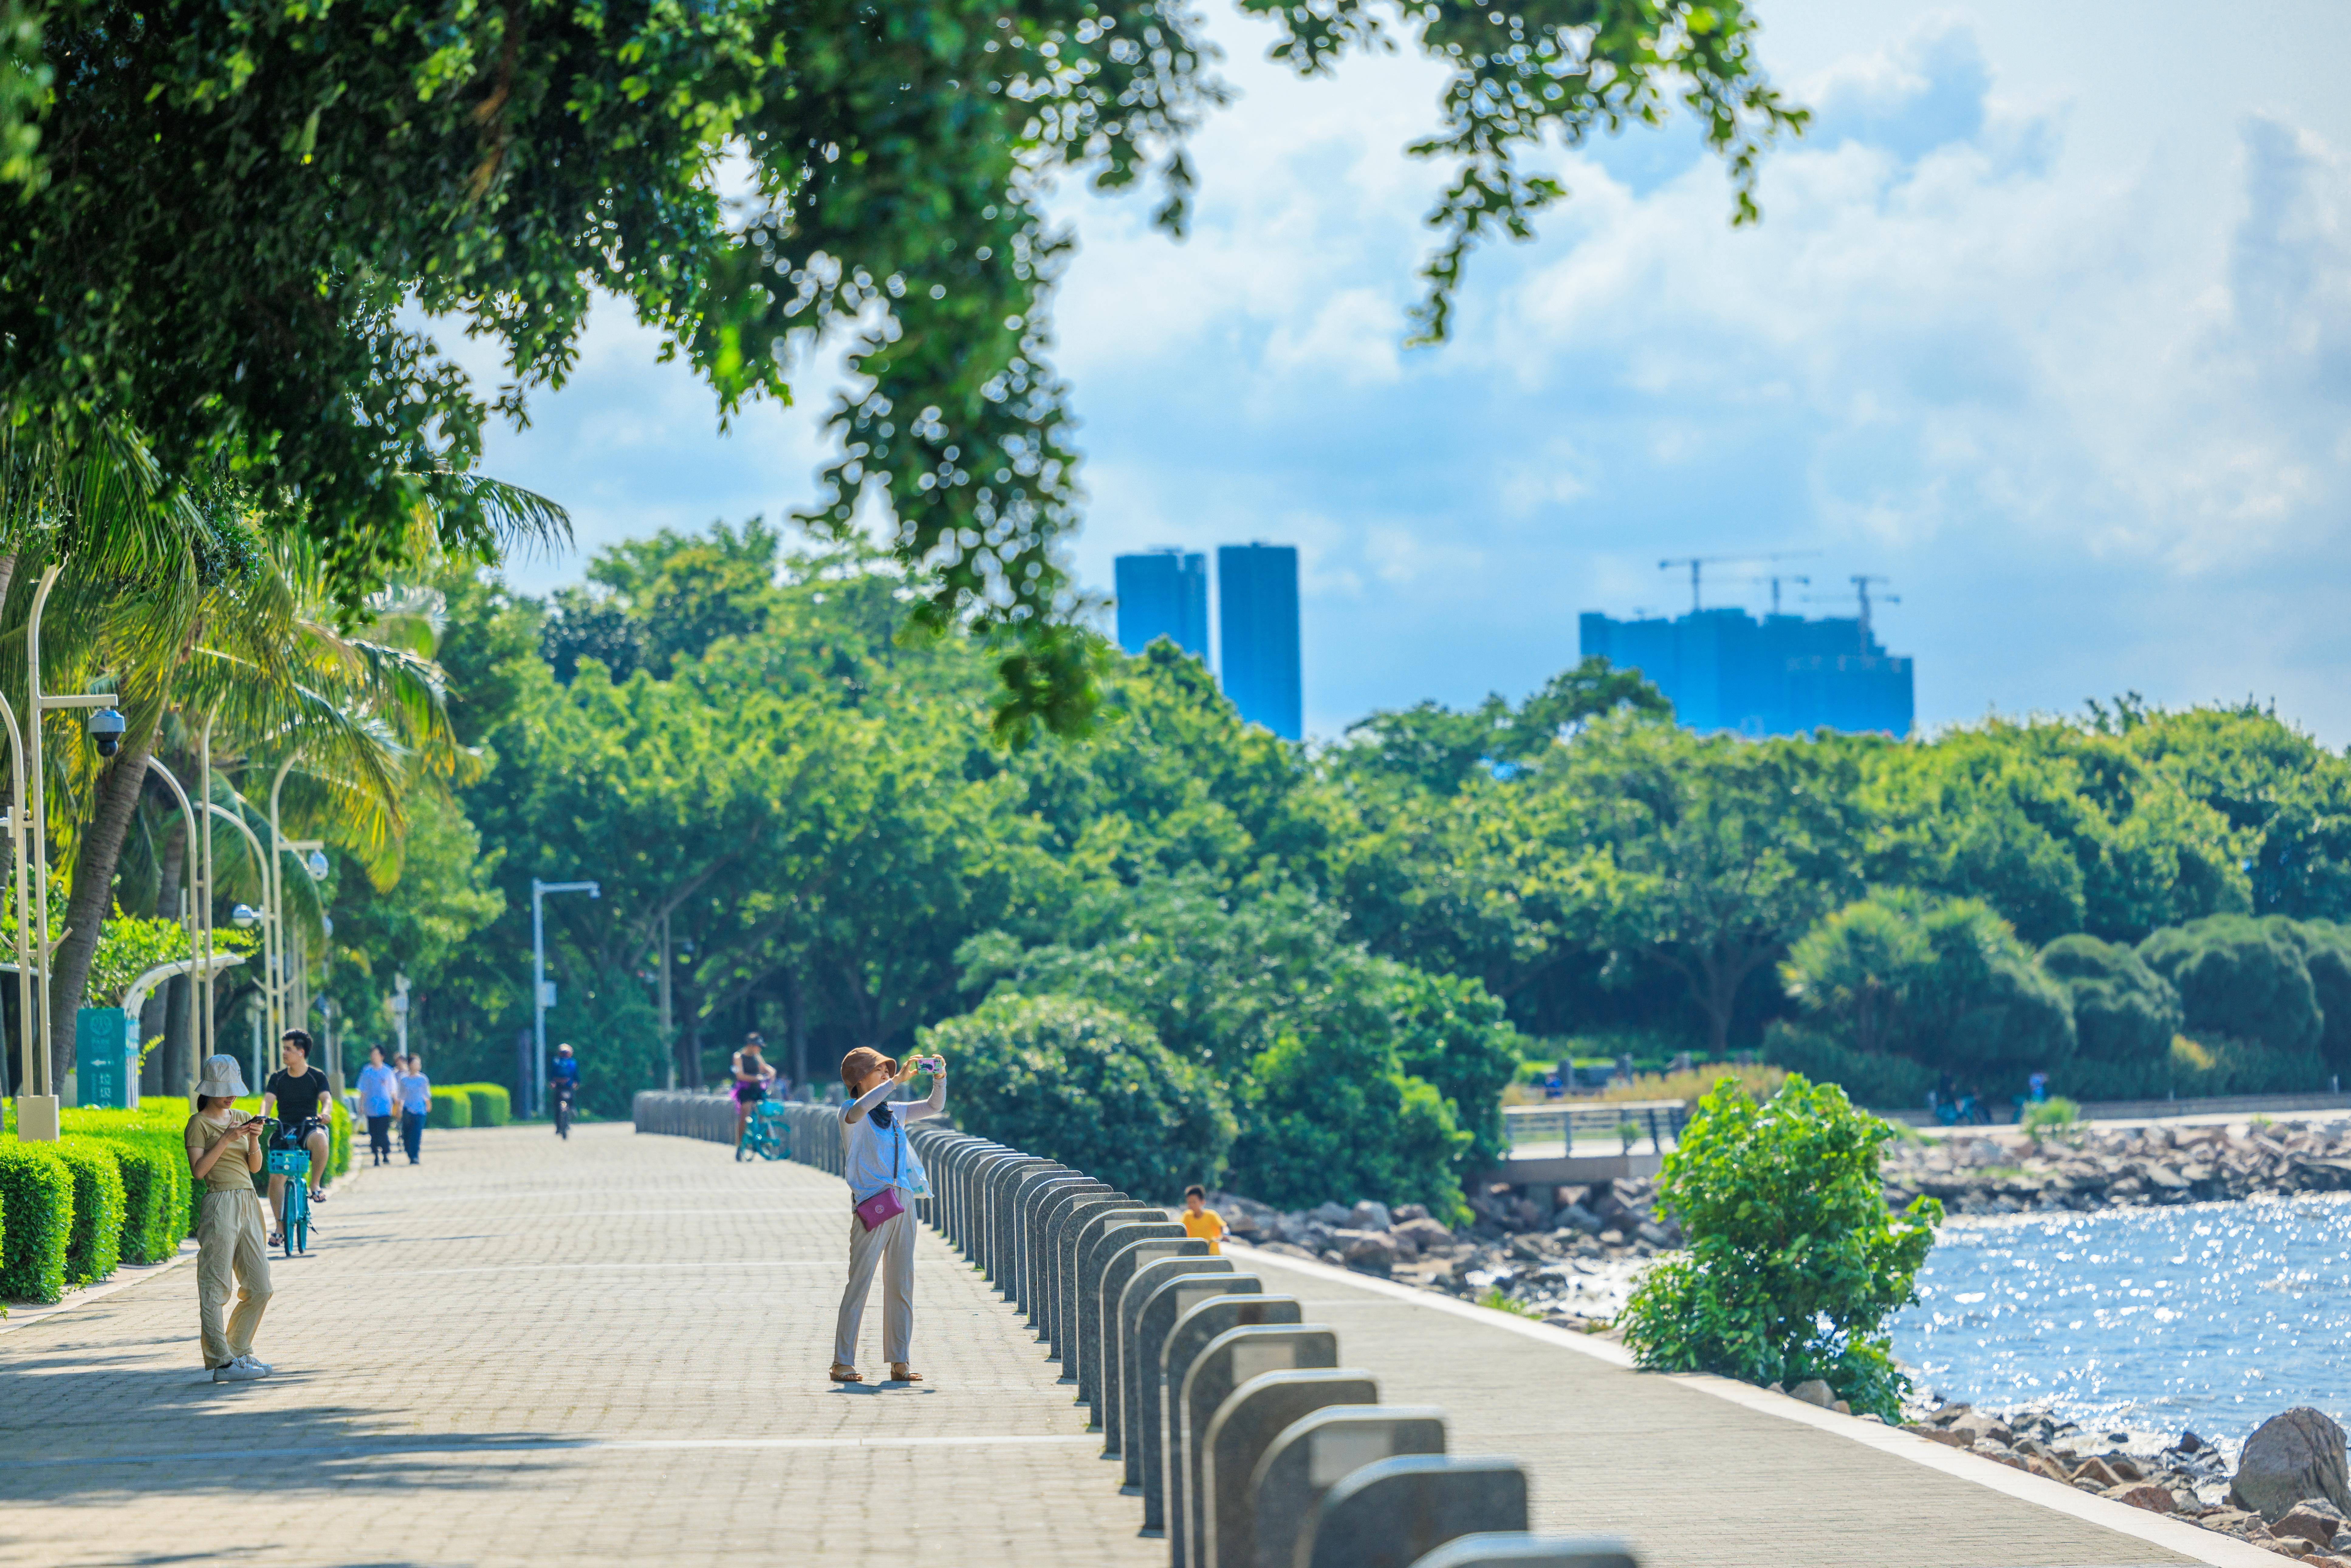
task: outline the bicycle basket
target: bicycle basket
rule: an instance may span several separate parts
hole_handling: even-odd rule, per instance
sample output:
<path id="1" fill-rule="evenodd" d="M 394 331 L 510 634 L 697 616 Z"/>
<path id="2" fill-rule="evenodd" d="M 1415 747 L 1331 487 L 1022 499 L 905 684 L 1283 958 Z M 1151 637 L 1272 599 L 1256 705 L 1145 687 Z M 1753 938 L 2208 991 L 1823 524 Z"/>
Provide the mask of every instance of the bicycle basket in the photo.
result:
<path id="1" fill-rule="evenodd" d="M 270 1175 L 307 1176 L 309 1168 L 309 1157 L 307 1152 L 299 1150 L 269 1151 L 266 1156 L 266 1169 Z"/>

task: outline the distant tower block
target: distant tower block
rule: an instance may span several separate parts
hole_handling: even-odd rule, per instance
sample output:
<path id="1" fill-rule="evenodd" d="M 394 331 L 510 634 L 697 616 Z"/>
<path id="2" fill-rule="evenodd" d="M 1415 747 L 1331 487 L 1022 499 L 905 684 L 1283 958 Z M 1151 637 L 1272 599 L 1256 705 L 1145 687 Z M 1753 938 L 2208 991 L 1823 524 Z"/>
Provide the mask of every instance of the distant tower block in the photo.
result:
<path id="1" fill-rule="evenodd" d="M 1118 642 L 1126 653 L 1138 654 L 1163 636 L 1206 663 L 1209 657 L 1208 577 L 1206 555 L 1165 548 L 1139 554 L 1118 556 L 1114 561 Z"/>
<path id="2" fill-rule="evenodd" d="M 1293 547 L 1253 543 L 1246 546 L 1220 546 L 1217 552 L 1222 677 L 1224 689 L 1244 719 L 1261 725 L 1284 739 L 1302 739 L 1302 715 L 1297 552 Z"/>

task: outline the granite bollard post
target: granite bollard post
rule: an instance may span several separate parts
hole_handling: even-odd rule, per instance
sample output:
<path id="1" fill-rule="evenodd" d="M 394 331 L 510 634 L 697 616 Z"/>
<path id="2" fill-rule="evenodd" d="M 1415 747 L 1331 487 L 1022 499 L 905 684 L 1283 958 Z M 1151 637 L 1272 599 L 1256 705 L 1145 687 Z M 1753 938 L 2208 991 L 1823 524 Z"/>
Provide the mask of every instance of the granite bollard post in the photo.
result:
<path id="1" fill-rule="evenodd" d="M 1071 1187 L 1100 1186 L 1082 1173 L 1062 1167 L 1050 1174 L 1019 1184 L 1016 1192 L 1016 1211 L 1013 1228 L 1014 1279 L 1013 1305 L 1026 1316 L 1044 1277 L 1041 1263 L 1036 1254 L 1035 1242 L 1044 1212 L 1053 1196 Z"/>
<path id="2" fill-rule="evenodd" d="M 1017 1160 L 998 1163 L 991 1170 L 988 1182 L 987 1208 L 983 1246 L 987 1261 L 985 1275 L 1008 1300 L 1010 1294 L 1010 1270 L 1007 1249 L 1008 1224 L 1013 1196 L 1021 1178 L 1031 1172 L 1056 1168 L 1053 1162 L 1023 1153 Z"/>
<path id="3" fill-rule="evenodd" d="M 1369 1373 L 1356 1369 L 1303 1369 L 1265 1373 L 1237 1386 L 1210 1417 L 1201 1440 L 1204 1532 L 1200 1551 L 1207 1568 L 1248 1568 L 1255 1560 L 1252 1478 L 1267 1448 L 1292 1422 L 1324 1406 L 1376 1404 L 1378 1385 Z"/>
<path id="4" fill-rule="evenodd" d="M 1040 1195 L 1030 1233 L 1030 1257 L 1025 1267 L 1036 1284 L 1025 1293 L 1024 1305 L 1027 1325 L 1040 1337 L 1049 1337 L 1050 1306 L 1058 1282 L 1053 1243 L 1064 1218 L 1081 1199 L 1113 1197 L 1114 1189 L 1090 1177 L 1055 1184 Z"/>
<path id="5" fill-rule="evenodd" d="M 1126 1227 L 1150 1225 L 1163 1228 L 1153 1235 L 1170 1234 L 1164 1210 L 1142 1206 L 1094 1215 L 1078 1234 L 1073 1262 L 1066 1285 L 1068 1317 L 1060 1338 L 1064 1373 L 1080 1383 L 1079 1401 L 1088 1399 L 1084 1365 L 1093 1352 L 1093 1299 L 1089 1285 L 1099 1281 L 1102 1265 L 1114 1250 L 1143 1237 L 1124 1237 L 1113 1244 L 1113 1233 Z M 1174 1227 L 1171 1233 L 1181 1236 L 1180 1227 Z"/>
<path id="6" fill-rule="evenodd" d="M 1228 1260 L 1208 1256 L 1205 1241 L 1170 1254 L 1138 1261 L 1117 1293 L 1115 1306 L 1105 1303 L 1103 1370 L 1105 1457 L 1114 1454 L 1123 1457 L 1126 1485 L 1139 1488 L 1140 1432 L 1134 1422 L 1135 1391 L 1141 1378 L 1138 1362 L 1140 1312 L 1160 1283 L 1181 1275 L 1223 1275 L 1233 1271 Z"/>
<path id="7" fill-rule="evenodd" d="M 1261 1294 L 1263 1286 L 1260 1277 L 1235 1272 L 1229 1258 L 1209 1258 L 1191 1269 L 1154 1270 L 1135 1306 L 1132 1329 L 1123 1333 L 1121 1411 L 1125 1483 L 1141 1493 L 1155 1481 L 1165 1429 L 1164 1349 L 1176 1321 L 1195 1305 L 1222 1296 Z M 1130 1284 L 1130 1296 L 1137 1295 L 1137 1286 Z M 1155 1519 L 1145 1528 L 1158 1528 Z"/>
<path id="8" fill-rule="evenodd" d="M 1170 1486 L 1169 1540 L 1174 1568 L 1207 1568 L 1202 1548 L 1206 1521 L 1203 1441 L 1211 1418 L 1234 1389 L 1256 1377 L 1275 1371 L 1336 1368 L 1336 1333 L 1325 1325 L 1299 1323 L 1293 1326 L 1238 1327 L 1226 1332 L 1198 1350 L 1171 1403 L 1171 1480 L 1180 1476 L 1181 1499 Z M 1208 1311 L 1217 1304 L 1211 1302 L 1195 1311 Z"/>
<path id="9" fill-rule="evenodd" d="M 1399 1454 L 1443 1454 L 1447 1447 L 1442 1412 L 1435 1407 L 1335 1405 L 1312 1411 L 1277 1434 L 1258 1462 L 1248 1485 L 1255 1568 L 1292 1568 L 1300 1533 L 1324 1491 L 1363 1465 Z"/>
<path id="10" fill-rule="evenodd" d="M 1555 1537 L 1517 1533 L 1480 1533 L 1455 1538 L 1415 1561 L 1411 1568 L 1640 1568 L 1636 1559 L 1625 1542 L 1605 1537 Z"/>
<path id="11" fill-rule="evenodd" d="M 992 1261 L 989 1245 L 994 1207 L 995 1186 L 999 1172 L 1032 1158 L 1017 1150 L 1007 1149 L 982 1156 L 972 1167 L 970 1195 L 967 1211 L 969 1232 L 965 1249 L 985 1278 L 989 1277 Z"/>
<path id="12" fill-rule="evenodd" d="M 1338 1481 L 1321 1498 L 1297 1553 L 1298 1568 L 1407 1568 L 1450 1540 L 1479 1533 L 1526 1531 L 1528 1500 L 1525 1474 L 1515 1462 L 1505 1458 L 1458 1458 L 1440 1456 L 1399 1456 L 1366 1464 Z"/>
<path id="13" fill-rule="evenodd" d="M 1064 1208 L 1049 1230 L 1048 1287 L 1042 1297 L 1040 1329 L 1049 1346 L 1047 1359 L 1062 1362 L 1066 1378 L 1068 1323 L 1075 1298 L 1071 1283 L 1079 1238 L 1096 1218 L 1123 1211 L 1137 1211 L 1136 1218 L 1142 1218 L 1145 1207 L 1127 1194 L 1115 1191 L 1081 1198 Z"/>
<path id="14" fill-rule="evenodd" d="M 1158 1468 L 1144 1478 L 1144 1535 L 1164 1534 L 1170 1543 L 1171 1563 L 1182 1568 L 1187 1554 L 1185 1544 L 1188 1516 L 1181 1397 L 1189 1370 L 1204 1349 L 1235 1328 L 1301 1325 L 1302 1307 L 1296 1298 L 1280 1294 L 1243 1294 L 1211 1298 L 1180 1311 L 1160 1350 L 1161 1416 L 1157 1431 Z"/>
<path id="15" fill-rule="evenodd" d="M 1102 1252 L 1100 1268 L 1088 1283 L 1086 1306 L 1092 1316 L 1082 1330 L 1085 1339 L 1080 1373 L 1079 1397 L 1090 1403 L 1096 1427 L 1113 1418 L 1117 1385 L 1117 1313 L 1122 1292 L 1136 1269 L 1155 1260 L 1207 1256 L 1207 1242 L 1187 1237 L 1177 1224 L 1164 1221 L 1123 1227 L 1107 1234 L 1123 1243 Z"/>
<path id="16" fill-rule="evenodd" d="M 1022 1297 L 1024 1254 L 1023 1244 L 1024 1218 L 1032 1194 L 1039 1186 L 1057 1178 L 1074 1176 L 1078 1174 L 1058 1162 L 1049 1161 L 1013 1174 L 1005 1184 L 998 1224 L 998 1282 L 1008 1301 L 1017 1305 Z"/>

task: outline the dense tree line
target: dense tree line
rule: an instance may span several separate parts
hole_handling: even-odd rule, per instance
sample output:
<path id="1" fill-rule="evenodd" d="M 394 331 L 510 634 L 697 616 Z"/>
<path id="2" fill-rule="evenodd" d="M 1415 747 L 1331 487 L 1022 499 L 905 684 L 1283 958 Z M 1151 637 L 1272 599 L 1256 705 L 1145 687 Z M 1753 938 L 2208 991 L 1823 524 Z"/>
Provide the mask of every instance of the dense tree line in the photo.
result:
<path id="1" fill-rule="evenodd" d="M 536 602 L 473 570 L 443 579 L 451 720 L 477 761 L 469 778 L 423 801 L 397 882 L 339 890 L 337 992 L 363 1030 L 398 963 L 417 981 L 413 1028 L 447 1073 L 513 1081 L 528 1011 L 528 881 L 596 877 L 604 896 L 549 903 L 555 1033 L 584 1048 L 590 1105 L 616 1113 L 637 1086 L 711 1082 L 746 1030 L 760 1029 L 790 1077 L 820 1082 L 851 1045 L 911 1050 L 926 1030 L 972 1065 L 972 1100 L 1015 1117 L 1047 1080 L 1071 1125 L 1125 1126 L 1140 1179 L 1169 1180 L 1171 1151 L 1275 1198 L 1359 1191 L 1442 1200 L 1453 1179 L 1499 1151 L 1499 1094 L 1524 1059 L 1762 1051 L 1850 1082 L 1861 1098 L 1909 1103 L 1948 1072 L 1997 1095 L 2038 1070 L 2083 1092 L 2283 1085 L 2333 1070 L 2351 1030 L 2351 975 L 2332 922 L 2351 916 L 2351 765 L 2252 705 L 2163 712 L 2129 698 L 2067 719 L 1990 720 L 1925 741 L 1836 736 L 1752 742 L 1687 733 L 1638 676 L 1588 663 L 1520 702 L 1378 713 L 1326 748 L 1295 747 L 1240 721 L 1201 664 L 1165 644 L 1133 659 L 1094 649 L 1104 713 L 1092 739 L 1008 746 L 988 722 L 1000 678 L 987 644 L 915 625 L 913 591 L 892 562 L 852 547 L 798 556 L 759 524 L 636 541 L 600 554 L 582 585 Z M 674 1010 L 667 1040 L 656 1014 L 665 932 Z"/>

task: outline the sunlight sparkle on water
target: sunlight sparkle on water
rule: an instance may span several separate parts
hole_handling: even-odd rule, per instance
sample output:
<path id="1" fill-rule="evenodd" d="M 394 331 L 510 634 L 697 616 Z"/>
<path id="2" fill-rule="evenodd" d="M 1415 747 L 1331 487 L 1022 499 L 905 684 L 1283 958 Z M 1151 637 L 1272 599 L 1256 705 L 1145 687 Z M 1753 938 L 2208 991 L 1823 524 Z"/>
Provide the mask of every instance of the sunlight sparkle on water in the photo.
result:
<path id="1" fill-rule="evenodd" d="M 2267 1417 L 2294 1405 L 2312 1405 L 2343 1422 L 2351 1406 L 2351 1193 L 2174 1207 L 1951 1220 L 1919 1276 L 1920 1301 L 1894 1320 L 1894 1350 L 1923 1387 L 1993 1409 L 2035 1404 L 2085 1426 L 2176 1433 L 2185 1426 L 2210 1438 L 2240 1440 Z"/>

